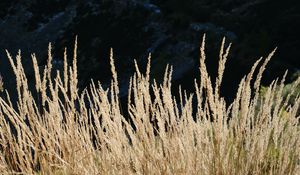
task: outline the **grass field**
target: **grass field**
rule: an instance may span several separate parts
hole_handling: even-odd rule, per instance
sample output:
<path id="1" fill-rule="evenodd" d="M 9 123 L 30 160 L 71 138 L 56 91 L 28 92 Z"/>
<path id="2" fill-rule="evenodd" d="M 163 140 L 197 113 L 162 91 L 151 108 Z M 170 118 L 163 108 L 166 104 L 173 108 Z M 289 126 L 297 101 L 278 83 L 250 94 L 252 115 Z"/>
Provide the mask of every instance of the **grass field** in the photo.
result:
<path id="1" fill-rule="evenodd" d="M 146 73 L 141 73 L 136 62 L 136 73 L 132 76 L 128 90 L 128 107 L 120 106 L 117 72 L 115 68 L 112 49 L 110 57 L 112 76 L 111 87 L 107 89 L 102 88 L 100 83 L 93 82 L 81 92 L 78 91 L 77 66 L 77 39 L 75 43 L 72 66 L 67 65 L 67 52 L 64 58 L 64 70 L 60 72 L 52 69 L 51 45 L 49 45 L 48 62 L 40 71 L 35 54 L 31 55 L 35 73 L 35 89 L 31 90 L 22 66 L 20 51 L 15 60 L 7 51 L 8 57 L 16 77 L 16 85 L 18 100 L 16 105 L 11 101 L 8 93 L 0 99 L 0 174 L 160 174 L 181 174 L 226 175 L 238 174 L 243 175 L 275 174 L 290 175 L 300 174 L 300 139 L 299 108 L 300 100 L 296 90 L 300 82 L 300 77 L 293 84 L 288 95 L 283 95 L 285 77 L 274 80 L 261 94 L 261 87 L 260 82 L 265 68 L 275 51 L 271 53 L 265 58 L 259 59 L 253 66 L 250 72 L 241 80 L 233 103 L 228 105 L 219 93 L 226 62 L 231 45 L 225 48 L 225 38 L 221 45 L 217 80 L 212 80 L 208 74 L 205 62 L 205 35 L 200 48 L 200 80 L 195 80 L 195 91 L 190 95 L 181 89 L 177 98 L 171 92 L 171 86 L 172 66 L 167 66 L 163 83 L 150 83 L 150 55 Z M 124 118 L 122 110 L 128 110 L 129 117 Z M 293 102 L 289 99 L 293 95 Z"/>

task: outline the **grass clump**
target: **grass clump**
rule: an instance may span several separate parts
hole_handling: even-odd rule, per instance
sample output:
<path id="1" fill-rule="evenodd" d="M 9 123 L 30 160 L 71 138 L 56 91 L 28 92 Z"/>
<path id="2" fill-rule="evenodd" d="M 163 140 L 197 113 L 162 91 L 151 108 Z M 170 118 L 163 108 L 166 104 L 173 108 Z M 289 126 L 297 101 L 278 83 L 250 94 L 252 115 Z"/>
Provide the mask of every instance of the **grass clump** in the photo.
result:
<path id="1" fill-rule="evenodd" d="M 39 70 L 35 55 L 32 55 L 36 82 L 36 89 L 31 91 L 22 65 L 20 52 L 16 57 L 16 61 L 7 53 L 16 77 L 18 101 L 16 107 L 10 100 L 9 94 L 4 98 L 0 98 L 0 174 L 181 174 L 214 174 L 218 175 L 245 174 L 300 174 L 300 130 L 298 113 L 300 101 L 299 95 L 293 97 L 293 104 L 288 103 L 289 97 L 284 94 L 284 79 L 275 81 L 260 94 L 260 81 L 266 65 L 274 53 L 274 51 L 265 59 L 259 59 L 254 65 L 249 73 L 241 80 L 234 102 L 228 105 L 219 93 L 226 62 L 231 44 L 226 49 L 224 39 L 220 50 L 218 75 L 214 84 L 208 74 L 205 63 L 205 35 L 200 50 L 200 82 L 195 81 L 195 93 L 189 94 L 180 90 L 178 100 L 171 94 L 171 86 L 172 66 L 167 66 L 162 84 L 150 83 L 150 55 L 145 75 L 141 73 L 136 63 L 136 72 L 130 80 L 130 85 L 128 91 L 128 115 L 126 120 L 121 111 L 119 97 L 119 90 L 112 50 L 110 57 L 112 75 L 111 87 L 105 90 L 100 83 L 93 82 L 80 93 L 77 87 L 77 74 L 76 57 L 77 41 L 75 45 L 73 62 L 72 66 L 68 66 L 66 51 L 63 74 L 58 71 L 54 77 L 52 71 L 51 44 L 49 48 L 48 61 L 43 70 Z M 299 78 L 294 86 L 299 86 Z M 198 104 L 196 108 L 192 108 L 194 103 Z"/>

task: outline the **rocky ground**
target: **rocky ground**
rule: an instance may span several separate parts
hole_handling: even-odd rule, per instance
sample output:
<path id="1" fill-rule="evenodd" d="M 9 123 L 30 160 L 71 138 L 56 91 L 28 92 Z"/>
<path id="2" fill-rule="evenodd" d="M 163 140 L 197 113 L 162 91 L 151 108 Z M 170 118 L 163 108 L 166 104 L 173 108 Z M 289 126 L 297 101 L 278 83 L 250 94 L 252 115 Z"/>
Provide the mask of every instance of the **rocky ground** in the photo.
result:
<path id="1" fill-rule="evenodd" d="M 133 59 L 137 59 L 143 70 L 146 63 L 148 53 L 152 52 L 152 77 L 160 80 L 167 63 L 173 64 L 175 72 L 173 76 L 174 84 L 183 84 L 184 88 L 192 90 L 193 80 L 198 74 L 199 43 L 204 33 L 207 33 L 207 53 L 209 69 L 214 76 L 216 68 L 221 39 L 225 36 L 228 42 L 233 42 L 233 47 L 225 74 L 223 93 L 228 99 L 232 98 L 237 83 L 244 74 L 248 72 L 255 60 L 261 56 L 265 56 L 278 45 L 278 51 L 266 71 L 264 83 L 268 83 L 277 76 L 282 76 L 286 68 L 290 70 L 288 81 L 292 81 L 292 76 L 300 67 L 299 55 L 300 39 L 300 3 L 295 0 L 286 1 L 276 0 L 187 0 L 183 1 L 175 0 L 156 0 L 150 1 L 128 0 L 26 0 L 21 1 L 13 0 L 1 0 L 0 5 L 0 71 L 5 82 L 4 87 L 8 89 L 14 85 L 14 79 L 5 54 L 5 48 L 15 55 L 18 49 L 22 49 L 23 61 L 31 81 L 34 77 L 31 65 L 30 53 L 34 52 L 38 57 L 39 65 L 43 66 L 46 62 L 48 41 L 53 43 L 54 64 L 59 70 L 62 66 L 62 56 L 64 47 L 68 48 L 70 60 L 75 36 L 78 35 L 79 46 L 78 61 L 80 88 L 89 84 L 91 78 L 101 81 L 104 85 L 108 85 L 111 77 L 109 63 L 109 48 L 114 47 L 116 61 L 121 87 L 121 95 L 125 96 L 127 91 L 128 79 L 133 73 Z"/>

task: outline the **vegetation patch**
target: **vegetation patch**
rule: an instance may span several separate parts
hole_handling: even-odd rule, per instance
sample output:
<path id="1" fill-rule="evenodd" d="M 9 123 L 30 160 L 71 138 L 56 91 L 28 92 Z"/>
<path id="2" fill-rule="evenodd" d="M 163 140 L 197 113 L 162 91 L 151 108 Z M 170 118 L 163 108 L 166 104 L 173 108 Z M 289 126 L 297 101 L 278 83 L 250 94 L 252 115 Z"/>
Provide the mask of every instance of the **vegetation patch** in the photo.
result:
<path id="1" fill-rule="evenodd" d="M 234 100 L 231 104 L 227 104 L 219 92 L 221 87 L 225 66 L 231 45 L 225 46 L 225 38 L 222 42 L 219 57 L 219 66 L 216 79 L 212 80 L 207 72 L 204 36 L 200 49 L 200 79 L 194 81 L 195 92 L 190 94 L 180 88 L 178 98 L 172 94 L 171 89 L 172 66 L 167 65 L 161 85 L 150 79 L 151 59 L 149 55 L 145 74 L 141 72 L 136 61 L 135 65 L 136 71 L 130 80 L 128 91 L 128 102 L 127 107 L 122 106 L 119 99 L 118 75 L 114 65 L 113 51 L 109 52 L 112 77 L 110 88 L 103 88 L 100 82 L 93 82 L 81 92 L 78 91 L 77 66 L 77 39 L 74 48 L 72 66 L 68 65 L 66 51 L 64 55 L 63 71 L 52 71 L 52 62 L 51 43 L 49 47 L 47 64 L 40 71 L 35 54 L 31 55 L 35 76 L 35 89 L 31 90 L 24 71 L 20 51 L 14 60 L 8 51 L 8 57 L 16 77 L 16 91 L 18 98 L 17 102 L 11 101 L 8 92 L 5 97 L 0 97 L 0 174 L 205 174 L 209 175 L 214 174 L 300 174 L 300 141 L 299 108 L 300 100 L 298 94 L 293 96 L 293 103 L 289 103 L 292 94 L 297 93 L 294 89 L 299 86 L 300 77 L 291 86 L 291 91 L 286 96 L 284 82 L 285 76 L 272 82 L 269 86 L 261 90 L 260 82 L 265 68 L 275 51 L 271 52 L 266 58 L 257 60 L 248 74 L 241 80 Z"/>

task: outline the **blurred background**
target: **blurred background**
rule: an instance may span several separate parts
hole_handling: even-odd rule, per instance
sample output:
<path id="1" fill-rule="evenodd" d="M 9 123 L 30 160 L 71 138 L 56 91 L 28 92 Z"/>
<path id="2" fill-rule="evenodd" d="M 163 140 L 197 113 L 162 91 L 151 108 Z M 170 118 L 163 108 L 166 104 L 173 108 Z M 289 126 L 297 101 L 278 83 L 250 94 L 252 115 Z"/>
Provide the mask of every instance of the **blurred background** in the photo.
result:
<path id="1" fill-rule="evenodd" d="M 6 48 L 13 56 L 17 54 L 19 48 L 22 52 L 22 60 L 29 79 L 34 85 L 34 77 L 30 55 L 32 53 L 36 53 L 41 68 L 46 64 L 48 43 L 52 41 L 53 49 L 53 60 L 54 68 L 61 69 L 63 65 L 63 49 L 67 46 L 69 63 L 72 63 L 73 48 L 75 36 L 78 35 L 78 57 L 79 85 L 81 89 L 90 83 L 90 79 L 99 80 L 106 88 L 109 84 L 111 77 L 109 61 L 109 48 L 114 48 L 115 61 L 121 87 L 121 98 L 126 97 L 129 77 L 133 75 L 134 70 L 133 59 L 137 61 L 144 72 L 148 54 L 152 52 L 152 68 L 151 77 L 161 81 L 165 68 L 168 63 L 174 67 L 173 80 L 173 88 L 180 84 L 189 91 L 193 91 L 194 79 L 199 77 L 198 67 L 199 63 L 199 48 L 204 32 L 207 36 L 206 48 L 208 69 L 213 78 L 216 75 L 219 51 L 222 38 L 226 37 L 227 43 L 234 43 L 226 65 L 223 86 L 221 93 L 229 102 L 233 98 L 239 81 L 248 72 L 255 61 L 262 56 L 266 57 L 275 47 L 279 48 L 267 68 L 262 82 L 265 86 L 278 76 L 282 77 L 286 69 L 290 70 L 286 81 L 291 82 L 299 74 L 300 62 L 300 1 L 296 0 L 161 0 L 21 0 L 0 0 L 0 72 L 4 81 L 4 88 L 14 92 L 15 80 L 5 52 Z"/>

